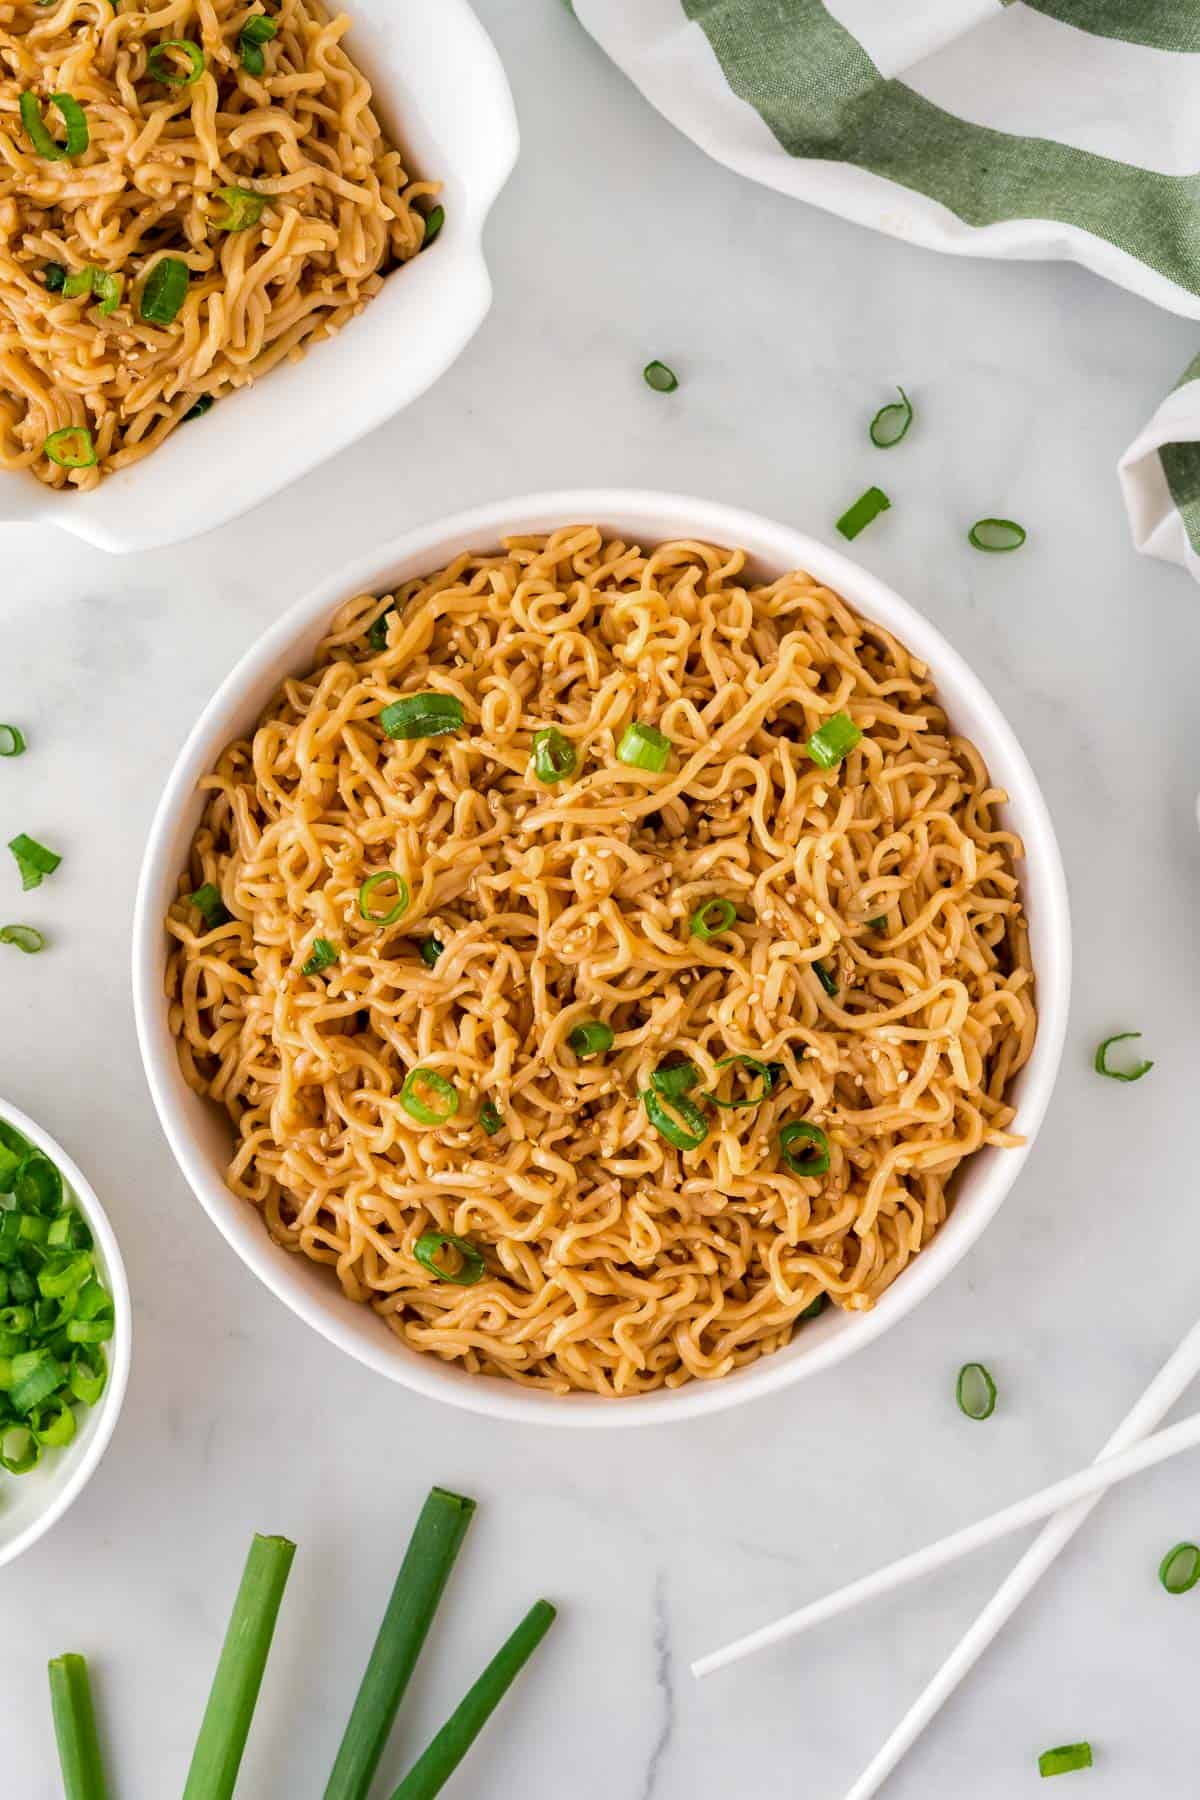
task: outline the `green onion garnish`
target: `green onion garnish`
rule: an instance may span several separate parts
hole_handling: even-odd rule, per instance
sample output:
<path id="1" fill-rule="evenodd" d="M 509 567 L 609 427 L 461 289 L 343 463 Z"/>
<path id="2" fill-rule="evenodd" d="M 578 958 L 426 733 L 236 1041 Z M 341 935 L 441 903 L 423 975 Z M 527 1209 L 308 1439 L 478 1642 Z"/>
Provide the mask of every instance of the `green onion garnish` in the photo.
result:
<path id="1" fill-rule="evenodd" d="M 797 1322 L 818 1316 L 826 1307 L 828 1303 L 828 1295 L 824 1292 L 818 1294 L 814 1300 L 797 1315 Z"/>
<path id="2" fill-rule="evenodd" d="M 627 727 L 617 748 L 617 757 L 625 765 L 660 773 L 666 766 L 672 746 L 671 740 L 653 726 L 635 721 Z"/>
<path id="3" fill-rule="evenodd" d="M 36 153 L 45 159 L 54 161 L 75 158 L 83 154 L 89 146 L 89 130 L 84 110 L 71 95 L 64 93 L 50 95 L 50 102 L 58 111 L 66 128 L 66 142 L 60 145 L 53 137 L 45 124 L 38 98 L 27 90 L 20 95 L 19 108 L 22 123 Z"/>
<path id="4" fill-rule="evenodd" d="M 138 304 L 142 320 L 165 326 L 173 322 L 186 298 L 189 282 L 189 269 L 187 264 L 179 258 L 167 257 L 155 264 L 143 284 Z"/>
<path id="5" fill-rule="evenodd" d="M 225 906 L 219 889 L 215 884 L 206 882 L 194 892 L 187 896 L 188 903 L 199 910 L 208 929 L 213 930 L 229 922 L 231 915 Z"/>
<path id="6" fill-rule="evenodd" d="M 906 434 L 913 420 L 913 408 L 903 388 L 898 386 L 897 390 L 900 395 L 900 402 L 892 402 L 881 408 L 872 419 L 869 429 L 870 440 L 876 447 L 887 448 L 898 444 Z"/>
<path id="7" fill-rule="evenodd" d="M 51 1704 L 65 1800 L 107 1800 L 108 1790 L 102 1763 L 87 1665 L 82 1655 L 70 1653 L 51 1660 L 48 1665 Z"/>
<path id="8" fill-rule="evenodd" d="M 880 514 L 890 508 L 891 502 L 879 487 L 872 486 L 847 510 L 837 522 L 837 529 L 847 540 L 852 540 Z"/>
<path id="9" fill-rule="evenodd" d="M 183 1800 L 232 1800 L 234 1790 L 281 1603 L 296 1547 L 287 1538 L 255 1536 L 245 1565 L 185 1785 Z"/>
<path id="10" fill-rule="evenodd" d="M 844 711 L 833 715 L 809 737 L 805 746 L 807 754 L 820 767 L 827 770 L 837 766 L 845 756 L 861 742 L 863 734 Z"/>
<path id="11" fill-rule="evenodd" d="M 580 1060 L 587 1060 L 607 1052 L 614 1042 L 614 1033 L 608 1025 L 600 1021 L 586 1021 L 577 1025 L 568 1032 L 567 1041 L 571 1049 Z"/>
<path id="12" fill-rule="evenodd" d="M 1181 1542 L 1168 1551 L 1160 1563 L 1158 1574 L 1160 1582 L 1166 1591 L 1173 1595 L 1185 1594 L 1200 1581 L 1200 1546 L 1189 1542 Z"/>
<path id="13" fill-rule="evenodd" d="M 464 723 L 464 709 L 461 701 L 455 696 L 439 692 L 424 692 L 405 697 L 386 706 L 378 716 L 380 726 L 388 738 L 409 740 L 448 734 L 460 730 Z"/>
<path id="14" fill-rule="evenodd" d="M 150 50 L 146 62 L 147 73 L 153 78 L 165 84 L 182 87 L 193 84 L 203 74 L 205 67 L 205 56 L 200 46 L 192 40 L 163 40 Z"/>
<path id="15" fill-rule="evenodd" d="M 255 191 L 235 186 L 215 188 L 213 197 L 223 203 L 225 209 L 223 217 L 210 213 L 210 223 L 217 229 L 233 233 L 247 229 L 258 223 L 267 201 L 267 197 Z"/>
<path id="16" fill-rule="evenodd" d="M 1095 1071 L 1110 1078 L 1125 1082 L 1137 1081 L 1155 1065 L 1152 1060 L 1137 1061 L 1128 1071 L 1109 1067 L 1107 1060 L 1107 1052 L 1111 1046 L 1123 1041 L 1141 1039 L 1141 1032 L 1122 1032 L 1106 1038 L 1097 1048 L 1093 1064 Z"/>
<path id="17" fill-rule="evenodd" d="M 436 936 L 430 935 L 421 940 L 419 947 L 421 958 L 428 968 L 434 968 L 437 962 L 444 951 L 444 945 Z"/>
<path id="18" fill-rule="evenodd" d="M 494 1657 L 451 1716 L 392 1794 L 391 1800 L 434 1800 L 467 1754 L 485 1724 L 553 1623 L 557 1611 L 546 1600 L 538 1600 Z"/>
<path id="19" fill-rule="evenodd" d="M 214 396 L 207 394 L 201 394 L 190 408 L 182 415 L 180 423 L 185 423 L 203 416 L 215 403 Z"/>
<path id="20" fill-rule="evenodd" d="M 678 378 L 670 368 L 659 360 L 653 360 L 646 365 L 643 371 L 644 380 L 649 387 L 657 392 L 667 393 L 675 391 L 679 385 Z"/>
<path id="21" fill-rule="evenodd" d="M 40 885 L 45 876 L 54 872 L 60 865 L 62 858 L 22 832 L 9 842 L 8 846 L 16 860 L 22 880 L 22 889 L 27 891 Z"/>
<path id="22" fill-rule="evenodd" d="M 699 1071 L 689 1059 L 672 1065 L 661 1065 L 650 1074 L 650 1087 L 660 1094 L 672 1098 L 676 1098 L 691 1091 L 699 1081 Z"/>
<path id="23" fill-rule="evenodd" d="M 1026 542 L 1027 533 L 1021 525 L 1012 520 L 993 518 L 985 518 L 975 522 L 968 534 L 968 541 L 978 550 L 995 553 L 1015 551 Z"/>
<path id="24" fill-rule="evenodd" d="M 51 292 L 62 292 L 67 278 L 67 271 L 61 264 L 49 263 L 43 269 L 43 277 L 46 288 Z"/>
<path id="25" fill-rule="evenodd" d="M 93 467 L 98 463 L 91 430 L 80 426 L 69 426 L 57 429 L 45 439 L 43 447 L 45 455 L 58 466 L 70 469 Z"/>
<path id="26" fill-rule="evenodd" d="M 712 1092 L 709 1096 L 717 1106 L 730 1110 L 754 1107 L 760 1104 L 770 1095 L 776 1083 L 776 1069 L 782 1069 L 782 1065 L 766 1064 L 747 1054 L 738 1053 L 721 1059 L 716 1066 L 718 1070 L 733 1065 L 742 1065 L 761 1080 L 761 1090 L 747 1098 L 724 1100 Z"/>
<path id="27" fill-rule="evenodd" d="M 475 1285 L 486 1273 L 486 1267 L 482 1254 L 469 1239 L 447 1232 L 432 1232 L 421 1235 L 414 1244 L 413 1253 L 417 1261 L 439 1280 L 462 1286 Z M 440 1261 L 447 1249 L 454 1251 L 458 1260 L 453 1268 L 448 1268 Z"/>
<path id="28" fill-rule="evenodd" d="M 419 1067 L 411 1070 L 404 1082 L 399 1096 L 401 1104 L 409 1115 L 420 1124 L 432 1126 L 444 1124 L 459 1111 L 459 1095 L 453 1084 L 435 1070 Z M 440 1110 L 427 1104 L 417 1091 L 423 1088 L 440 1102 Z"/>
<path id="29" fill-rule="evenodd" d="M 324 1800 L 365 1800 L 400 1705 L 475 1510 L 474 1500 L 434 1487 L 426 1499 L 408 1545 L 355 1700 L 324 1795 Z"/>
<path id="30" fill-rule="evenodd" d="M 503 1116 L 492 1101 L 488 1100 L 481 1105 L 479 1113 L 479 1122 L 483 1130 L 490 1136 L 495 1135 L 503 1128 L 504 1122 Z"/>
<path id="31" fill-rule="evenodd" d="M 1053 1748 L 1042 1753 L 1038 1760 L 1039 1773 L 1043 1778 L 1092 1767 L 1093 1756 L 1090 1744 L 1085 1742 Z"/>
<path id="32" fill-rule="evenodd" d="M 574 773 L 577 763 L 577 756 L 574 746 L 566 736 L 555 728 L 546 728 L 536 732 L 532 740 L 534 772 L 538 780 L 547 785 L 553 785 L 567 778 Z"/>
<path id="33" fill-rule="evenodd" d="M 839 986 L 836 978 L 822 961 L 818 959 L 811 965 L 825 993 L 832 998 L 837 998 L 839 991 Z"/>
<path id="34" fill-rule="evenodd" d="M 379 615 L 372 623 L 366 634 L 369 647 L 377 652 L 383 652 L 387 647 L 388 635 L 388 620 L 396 616 L 396 609 L 388 609 Z"/>
<path id="35" fill-rule="evenodd" d="M 43 934 L 35 928 L 22 924 L 10 924 L 0 928 L 0 945 L 12 945 L 27 954 L 35 954 L 44 949 L 46 940 Z"/>
<path id="36" fill-rule="evenodd" d="M 20 728 L 7 724 L 0 724 L 0 757 L 15 757 L 24 753 L 27 747 L 26 740 Z"/>
<path id="37" fill-rule="evenodd" d="M 779 1133 L 780 1152 L 787 1167 L 795 1174 L 806 1177 L 815 1177 L 827 1173 L 830 1167 L 830 1150 L 827 1136 L 822 1129 L 806 1120 L 794 1120 L 783 1124 Z M 799 1140 L 813 1147 L 799 1154 L 793 1152 L 790 1146 Z"/>
<path id="38" fill-rule="evenodd" d="M 888 926 L 888 921 L 885 913 L 871 917 L 865 921 L 866 927 L 876 933 L 886 933 Z"/>
<path id="39" fill-rule="evenodd" d="M 278 35 L 275 21 L 263 15 L 255 15 L 247 19 L 239 38 L 239 50 L 241 65 L 247 72 L 261 78 L 265 69 L 265 60 L 261 45 Z"/>
<path id="40" fill-rule="evenodd" d="M 302 966 L 302 973 L 306 976 L 315 976 L 338 961 L 338 951 L 331 941 L 323 937 L 317 937 L 313 943 L 311 954 Z"/>
<path id="41" fill-rule="evenodd" d="M 641 1094 L 649 1120 L 661 1136 L 681 1151 L 690 1151 L 700 1147 L 708 1134 L 708 1124 L 700 1108 L 684 1092 L 657 1093 L 651 1088 Z"/>
<path id="42" fill-rule="evenodd" d="M 369 922 L 384 926 L 392 925 L 407 909 L 410 903 L 410 891 L 407 881 L 392 870 L 381 870 L 366 879 L 361 885 L 358 897 L 358 910 L 361 917 Z M 370 897 L 378 886 L 387 881 L 394 883 L 396 899 L 390 910 L 383 913 L 372 912 L 369 905 Z"/>
<path id="43" fill-rule="evenodd" d="M 738 921 L 734 903 L 727 898 L 714 896 L 709 898 L 693 911 L 689 920 L 689 934 L 708 941 L 731 928 Z"/>
<path id="44" fill-rule="evenodd" d="M 63 285 L 62 291 L 64 298 L 75 298 L 91 294 L 96 271 L 89 265 L 85 265 L 83 269 L 69 273 Z"/>
<path id="45" fill-rule="evenodd" d="M 958 1375 L 956 1387 L 956 1397 L 959 1408 L 968 1418 L 978 1421 L 986 1420 L 994 1412 L 997 1394 L 996 1386 L 990 1372 L 980 1363 L 970 1363 L 963 1366 Z"/>
<path id="46" fill-rule="evenodd" d="M 443 227 L 445 219 L 445 211 L 443 205 L 439 204 L 432 208 L 425 218 L 422 245 L 423 249 L 428 248 L 439 235 Z"/>
<path id="47" fill-rule="evenodd" d="M 93 291 L 98 303 L 98 311 L 103 316 L 110 316 L 119 304 L 123 295 L 126 278 L 120 274 L 102 270 L 95 270 L 93 282 Z"/>
<path id="48" fill-rule="evenodd" d="M 19 1476 L 31 1472 L 41 1459 L 41 1447 L 34 1433 L 27 1425 L 15 1421 L 0 1426 L 0 1465 L 10 1474 Z"/>

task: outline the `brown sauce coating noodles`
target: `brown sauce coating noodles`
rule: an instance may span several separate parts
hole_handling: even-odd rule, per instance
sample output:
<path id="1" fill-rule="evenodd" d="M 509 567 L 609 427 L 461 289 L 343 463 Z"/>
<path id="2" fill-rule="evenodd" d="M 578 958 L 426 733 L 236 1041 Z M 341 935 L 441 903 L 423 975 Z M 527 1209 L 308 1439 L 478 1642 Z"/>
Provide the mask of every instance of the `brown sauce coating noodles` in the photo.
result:
<path id="1" fill-rule="evenodd" d="M 370 84 L 340 46 L 350 19 L 327 17 L 318 1 L 162 0 L 114 8 L 108 0 L 56 0 L 47 4 L 0 4 L 0 468 L 28 468 L 47 484 L 88 488 L 159 445 L 201 396 L 219 398 L 341 329 L 378 290 L 388 269 L 421 249 L 425 225 L 415 202 L 437 188 L 411 180 L 374 114 Z M 65 91 L 84 109 L 90 144 L 80 157 L 53 161 L 36 153 L 18 113 L 24 91 L 36 94 L 52 136 L 64 141 L 63 124 L 47 97 Z M 166 256 L 186 262 L 190 278 L 183 306 L 169 325 L 144 321 L 138 303 L 142 283 Z M 46 286 L 47 264 L 75 275 L 91 266 L 126 282 L 117 310 L 103 315 L 93 294 L 68 298 Z M 199 78 L 183 86 L 157 78 L 148 61 L 162 42 L 195 44 L 205 63 Z M 69 426 L 92 432 L 96 466 L 66 470 L 44 453 L 46 437 Z M 246 188 L 267 201 L 253 227 L 226 231 L 220 188 Z M 250 17 L 268 18 L 278 33 L 261 45 L 262 75 L 243 67 L 242 34 Z M 177 51 L 165 67 L 174 78 L 188 70 Z"/>
<path id="2" fill-rule="evenodd" d="M 628 1395 L 723 1374 L 789 1342 L 799 1315 L 821 1294 L 849 1310 L 867 1309 L 944 1222 L 952 1173 L 980 1145 L 1013 1145 L 1007 1089 L 1035 1040 L 1033 978 L 1014 862 L 1022 847 L 995 819 L 999 801 L 977 749 L 949 730 L 925 666 L 803 572 L 755 582 L 741 552 L 688 541 L 643 550 L 581 525 L 468 556 L 383 598 L 360 596 L 341 608 L 309 674 L 287 681 L 252 736 L 221 756 L 180 894 L 214 882 L 233 917 L 210 931 L 183 897 L 172 909 L 166 986 L 186 1079 L 229 1110 L 238 1140 L 227 1178 L 283 1244 L 333 1268 L 348 1297 L 371 1303 L 407 1345 L 550 1390 Z M 658 1135 L 641 1097 L 658 1065 L 683 1056 L 694 1062 L 708 1136 L 687 1153 Z M 466 721 L 453 735 L 390 742 L 377 722 L 384 704 L 429 689 L 459 698 Z M 487 1272 L 474 1286 L 452 1286 L 414 1259 L 417 1238 L 452 1230 L 482 1250 Z M 416 1066 L 455 1084 L 460 1110 L 443 1125 L 415 1123 L 398 1096 Z M 780 1127 L 801 1118 L 828 1136 L 829 1173 L 797 1176 L 779 1153 Z M 387 868 L 408 879 L 411 904 L 386 928 L 359 915 L 361 882 Z M 820 770 L 804 750 L 809 733 L 845 709 L 865 734 L 838 768 Z M 614 751 L 631 720 L 653 723 L 675 746 L 661 774 L 624 766 Z M 530 768 L 533 733 L 555 725 L 579 759 L 570 779 L 544 786 Z M 783 1067 L 762 1103 L 722 1110 L 703 1096 L 752 1097 L 756 1082 L 720 1059 L 739 1053 Z M 709 940 L 689 934 L 690 915 L 713 895 L 735 903 L 737 923 Z M 615 1036 L 608 1053 L 580 1061 L 567 1038 L 583 1020 L 607 1022 Z M 318 935 L 337 947 L 337 962 L 315 977 L 300 973 Z M 388 648 L 373 652 L 365 633 L 394 607 Z M 504 1124 L 489 1138 L 478 1117 L 490 1100 Z M 431 968 L 419 950 L 429 935 L 445 946 Z"/>

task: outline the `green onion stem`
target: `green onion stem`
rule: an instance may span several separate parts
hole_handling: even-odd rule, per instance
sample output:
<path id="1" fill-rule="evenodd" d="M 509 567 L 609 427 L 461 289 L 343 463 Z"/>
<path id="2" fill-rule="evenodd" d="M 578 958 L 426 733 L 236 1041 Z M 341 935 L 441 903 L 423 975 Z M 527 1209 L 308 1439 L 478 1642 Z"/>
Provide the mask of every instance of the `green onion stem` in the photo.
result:
<path id="1" fill-rule="evenodd" d="M 12 945 L 27 954 L 36 954 L 45 948 L 45 936 L 36 928 L 23 924 L 16 923 L 0 927 L 0 945 Z"/>
<path id="2" fill-rule="evenodd" d="M 891 504 L 885 492 L 873 485 L 838 519 L 836 528 L 847 540 L 852 540 L 881 513 L 889 509 Z"/>
<path id="3" fill-rule="evenodd" d="M 1093 1767 L 1093 1755 L 1091 1745 L 1085 1741 L 1075 1744 L 1056 1747 L 1042 1753 L 1038 1758 L 1039 1773 L 1043 1778 Z"/>
<path id="4" fill-rule="evenodd" d="M 108 1790 L 103 1769 L 91 1690 L 86 1661 L 80 1654 L 68 1653 L 51 1660 L 48 1665 L 51 1704 L 65 1800 L 107 1800 Z"/>
<path id="5" fill-rule="evenodd" d="M 15 757 L 21 755 L 27 748 L 26 740 L 20 728 L 9 724 L 0 724 L 0 757 Z"/>
<path id="6" fill-rule="evenodd" d="M 644 367 L 643 376 L 647 385 L 656 392 L 667 393 L 675 391 L 680 384 L 673 370 L 659 360 L 652 360 Z"/>
<path id="7" fill-rule="evenodd" d="M 445 210 L 441 204 L 436 204 L 425 217 L 422 244 L 422 248 L 428 248 L 436 239 L 442 230 L 445 219 Z"/>
<path id="8" fill-rule="evenodd" d="M 1170 1549 L 1161 1561 L 1158 1572 L 1160 1583 L 1169 1594 L 1179 1595 L 1187 1592 L 1200 1581 L 1200 1547 L 1191 1542 L 1180 1542 Z"/>
<path id="9" fill-rule="evenodd" d="M 885 448 L 893 447 L 903 439 L 912 423 L 913 409 L 905 390 L 898 386 L 897 390 L 900 395 L 900 401 L 890 403 L 879 409 L 872 419 L 869 429 L 870 440 L 876 447 Z"/>
<path id="10" fill-rule="evenodd" d="M 1139 1080 L 1154 1067 L 1153 1060 L 1136 1061 L 1127 1071 L 1108 1066 L 1107 1054 L 1110 1047 L 1124 1041 L 1140 1039 L 1142 1033 L 1133 1031 L 1115 1034 L 1103 1040 L 1096 1050 L 1093 1066 L 1096 1072 L 1109 1078 L 1128 1083 Z"/>
<path id="11" fill-rule="evenodd" d="M 968 1363 L 960 1370 L 956 1386 L 956 1400 L 961 1411 L 970 1419 L 980 1421 L 990 1418 L 995 1409 L 997 1394 L 996 1385 L 989 1371 L 981 1363 Z"/>
<path id="12" fill-rule="evenodd" d="M 1027 533 L 1020 524 L 1012 520 L 996 518 L 985 518 L 974 522 L 968 533 L 968 540 L 973 547 L 981 551 L 996 553 L 1010 552 L 1019 549 L 1026 541 Z"/>

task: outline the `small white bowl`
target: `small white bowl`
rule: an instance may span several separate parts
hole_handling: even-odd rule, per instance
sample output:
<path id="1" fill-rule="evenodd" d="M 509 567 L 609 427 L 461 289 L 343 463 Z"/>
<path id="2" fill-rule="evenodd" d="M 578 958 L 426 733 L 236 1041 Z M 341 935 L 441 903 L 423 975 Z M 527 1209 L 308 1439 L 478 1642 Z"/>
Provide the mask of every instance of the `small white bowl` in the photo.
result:
<path id="1" fill-rule="evenodd" d="M 111 1294 L 115 1313 L 113 1337 L 104 1347 L 109 1374 L 100 1400 L 92 1408 L 76 1407 L 78 1430 L 70 1445 L 46 1452 L 38 1466 L 27 1475 L 15 1477 L 0 1470 L 0 1567 L 11 1562 L 41 1538 L 62 1517 L 86 1485 L 110 1442 L 124 1399 L 131 1357 L 132 1309 L 124 1265 L 113 1229 L 94 1191 L 72 1158 L 41 1127 L 0 1097 L 0 1118 L 54 1162 L 92 1233 L 98 1275 Z"/>
<path id="2" fill-rule="evenodd" d="M 517 157 L 519 138 L 512 97 L 498 54 L 465 0 L 355 0 L 345 48 L 371 81 L 382 123 L 403 148 L 415 173 L 442 182 L 445 224 L 434 246 L 388 277 L 380 293 L 337 336 L 315 345 L 300 361 L 277 367 L 252 386 L 224 397 L 202 420 L 174 432 L 163 446 L 85 493 L 48 488 L 25 470 L 0 476 L 0 521 L 51 523 L 111 552 L 130 552 L 176 542 L 214 528 L 247 511 L 389 419 L 425 391 L 461 353 L 486 315 L 493 293 L 482 250 L 483 224 Z"/>
<path id="3" fill-rule="evenodd" d="M 695 499 L 625 489 L 558 493 L 502 502 L 422 528 L 355 561 L 292 607 L 247 653 L 207 706 L 179 756 L 154 820 L 141 874 L 133 932 L 134 1001 L 141 1051 L 153 1097 L 170 1145 L 194 1192 L 231 1245 L 272 1291 L 318 1331 L 361 1361 L 431 1398 L 509 1419 L 581 1426 L 628 1426 L 710 1413 L 768 1393 L 832 1364 L 876 1338 L 937 1286 L 979 1236 L 1016 1179 L 1043 1118 L 1058 1068 L 1066 1027 L 1071 955 L 1066 885 L 1054 831 L 1035 777 L 1009 726 L 976 676 L 932 625 L 877 578 L 815 539 L 745 511 Z M 962 1166 L 947 1223 L 869 1313 L 851 1315 L 832 1309 L 798 1333 L 792 1344 L 719 1380 L 618 1400 L 580 1394 L 557 1397 L 498 1378 L 474 1375 L 403 1345 L 373 1312 L 346 1299 L 328 1271 L 273 1243 L 256 1209 L 231 1193 L 222 1179 L 232 1140 L 227 1120 L 187 1087 L 181 1074 L 164 998 L 165 919 L 203 806 L 197 786 L 230 740 L 249 731 L 284 676 L 305 671 L 338 603 L 362 591 L 384 592 L 398 582 L 436 569 L 464 550 L 494 548 L 503 535 L 545 531 L 569 523 L 593 522 L 626 539 L 648 544 L 674 538 L 697 538 L 746 549 L 766 576 L 802 567 L 845 597 L 861 614 L 886 626 L 929 665 L 951 720 L 981 748 L 994 781 L 1011 795 L 1005 819 L 1024 839 L 1028 856 L 1022 875 L 1038 989 L 1039 1028 L 1034 1053 L 1015 1084 L 1016 1130 L 1028 1140 L 1022 1149 L 982 1149 Z"/>

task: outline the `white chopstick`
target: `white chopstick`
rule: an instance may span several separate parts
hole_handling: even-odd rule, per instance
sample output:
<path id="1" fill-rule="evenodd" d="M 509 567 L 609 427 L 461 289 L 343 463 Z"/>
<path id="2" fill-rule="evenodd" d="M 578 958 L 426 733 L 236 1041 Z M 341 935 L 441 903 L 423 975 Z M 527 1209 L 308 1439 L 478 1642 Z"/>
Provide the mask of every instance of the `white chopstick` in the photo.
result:
<path id="1" fill-rule="evenodd" d="M 1101 1495 L 1095 1493 L 1079 1501 L 1049 1521 L 933 1677 L 846 1795 L 844 1800 L 871 1800 L 974 1664 L 1099 1502 Z M 1098 1461 L 1120 1453 L 1153 1431 L 1200 1371 L 1200 1322 L 1195 1324 L 1101 1451 Z"/>
<path id="2" fill-rule="evenodd" d="M 1198 1413 L 1124 1451 L 1108 1457 L 980 1521 L 872 1573 L 692 1663 L 692 1673 L 700 1678 L 776 1643 L 795 1636 L 862 1603 L 925 1576 L 994 1541 L 1200 1444 L 1200 1417 Z"/>

